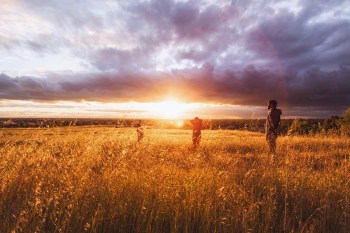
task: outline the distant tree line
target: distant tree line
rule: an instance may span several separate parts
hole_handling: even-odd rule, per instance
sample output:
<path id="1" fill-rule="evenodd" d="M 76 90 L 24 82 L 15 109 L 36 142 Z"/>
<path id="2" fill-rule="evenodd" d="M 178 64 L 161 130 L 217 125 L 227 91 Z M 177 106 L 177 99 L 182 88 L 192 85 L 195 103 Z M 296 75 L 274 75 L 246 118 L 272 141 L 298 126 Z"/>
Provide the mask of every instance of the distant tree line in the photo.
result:
<path id="1" fill-rule="evenodd" d="M 140 119 L 127 119 L 77 118 L 15 118 L 9 119 L 2 118 L 0 121 L 0 127 L 5 128 L 41 128 L 64 127 L 87 126 L 93 127 L 96 126 L 104 126 L 120 128 L 127 127 L 134 127 L 139 120 Z M 344 116 L 332 116 L 326 119 L 304 119 L 300 118 L 292 119 L 282 119 L 279 132 L 283 135 L 299 135 L 322 134 L 326 135 L 330 134 L 335 135 L 343 135 L 350 136 L 350 108 L 345 111 Z M 265 132 L 265 119 L 207 119 L 203 121 L 203 129 L 212 130 L 244 130 L 258 132 Z M 148 128 L 181 129 L 191 129 L 190 121 L 151 119 L 142 119 L 142 124 Z"/>
<path id="2" fill-rule="evenodd" d="M 341 117 L 339 116 L 332 116 L 322 121 L 315 122 L 314 120 L 307 120 L 299 118 L 293 120 L 288 130 L 288 135 L 301 135 L 314 134 L 335 135 L 339 135 L 350 136 L 350 108 L 348 108 Z"/>

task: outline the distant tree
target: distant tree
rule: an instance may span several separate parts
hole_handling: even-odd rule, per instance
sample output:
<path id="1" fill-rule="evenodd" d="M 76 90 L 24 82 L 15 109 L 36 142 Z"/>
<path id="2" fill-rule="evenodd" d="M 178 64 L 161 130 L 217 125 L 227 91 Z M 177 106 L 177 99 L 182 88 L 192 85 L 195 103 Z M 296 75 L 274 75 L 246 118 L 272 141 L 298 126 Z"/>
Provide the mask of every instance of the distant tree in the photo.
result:
<path id="1" fill-rule="evenodd" d="M 297 118 L 296 119 L 295 118 L 289 128 L 288 133 L 288 135 L 296 135 L 301 134 L 301 119 Z"/>
<path id="2" fill-rule="evenodd" d="M 341 133 L 344 135 L 349 136 L 350 136 L 350 108 L 348 108 L 344 113 L 342 118 L 339 120 Z"/>
<path id="3" fill-rule="evenodd" d="M 318 133 L 319 132 L 318 128 L 318 123 L 313 122 L 309 120 L 305 120 L 301 118 L 297 118 L 295 119 L 294 119 L 288 130 L 288 135 L 302 135 Z"/>
<path id="4" fill-rule="evenodd" d="M 325 120 L 324 121 L 321 128 L 322 133 L 323 133 L 330 134 L 328 133 L 334 134 L 332 133 L 338 134 L 340 131 L 341 126 L 340 125 L 340 117 L 338 116 L 331 116 L 331 117 Z"/>

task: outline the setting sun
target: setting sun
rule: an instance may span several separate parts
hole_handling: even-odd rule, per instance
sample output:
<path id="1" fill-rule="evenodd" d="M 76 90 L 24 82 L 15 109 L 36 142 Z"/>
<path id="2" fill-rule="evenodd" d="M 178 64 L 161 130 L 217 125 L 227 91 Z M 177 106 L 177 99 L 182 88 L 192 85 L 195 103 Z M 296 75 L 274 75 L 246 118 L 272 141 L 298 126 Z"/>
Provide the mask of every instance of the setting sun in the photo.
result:
<path id="1" fill-rule="evenodd" d="M 182 117 L 185 111 L 188 107 L 186 104 L 178 102 L 175 100 L 166 100 L 161 102 L 150 104 L 152 105 L 150 109 L 150 110 L 158 115 L 158 117 L 163 118 L 177 118 Z"/>
<path id="2" fill-rule="evenodd" d="M 176 124 L 178 127 L 183 127 L 184 126 L 184 122 L 182 121 L 177 121 Z"/>

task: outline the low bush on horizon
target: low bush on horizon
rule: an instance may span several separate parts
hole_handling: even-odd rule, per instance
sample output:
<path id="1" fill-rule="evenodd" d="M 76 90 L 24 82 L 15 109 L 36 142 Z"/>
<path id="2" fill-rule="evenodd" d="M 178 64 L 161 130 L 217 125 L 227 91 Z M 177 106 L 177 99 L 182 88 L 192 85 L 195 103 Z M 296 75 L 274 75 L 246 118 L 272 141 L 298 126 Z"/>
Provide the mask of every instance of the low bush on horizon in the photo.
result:
<path id="1" fill-rule="evenodd" d="M 350 232 L 350 137 L 312 136 L 288 136 L 278 138 L 277 157 L 273 161 L 268 154 L 264 134 L 244 131 L 203 131 L 201 145 L 196 151 L 191 148 L 191 130 L 146 129 L 144 141 L 138 143 L 135 129 L 125 128 L 121 129 L 100 127 L 93 128 L 73 127 L 71 128 L 39 129 L 0 129 L 0 232 Z"/>

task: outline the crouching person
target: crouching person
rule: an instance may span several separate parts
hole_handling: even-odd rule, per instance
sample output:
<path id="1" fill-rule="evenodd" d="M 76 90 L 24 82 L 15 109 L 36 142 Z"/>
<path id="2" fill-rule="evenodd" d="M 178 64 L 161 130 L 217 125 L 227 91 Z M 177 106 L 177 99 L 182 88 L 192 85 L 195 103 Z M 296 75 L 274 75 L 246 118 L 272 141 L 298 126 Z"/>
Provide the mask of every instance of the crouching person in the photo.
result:
<path id="1" fill-rule="evenodd" d="M 196 149 L 199 145 L 201 140 L 201 133 L 202 123 L 202 119 L 200 119 L 197 117 L 194 118 L 194 119 L 190 121 L 192 125 L 193 131 L 192 140 L 194 149 L 195 147 Z"/>

